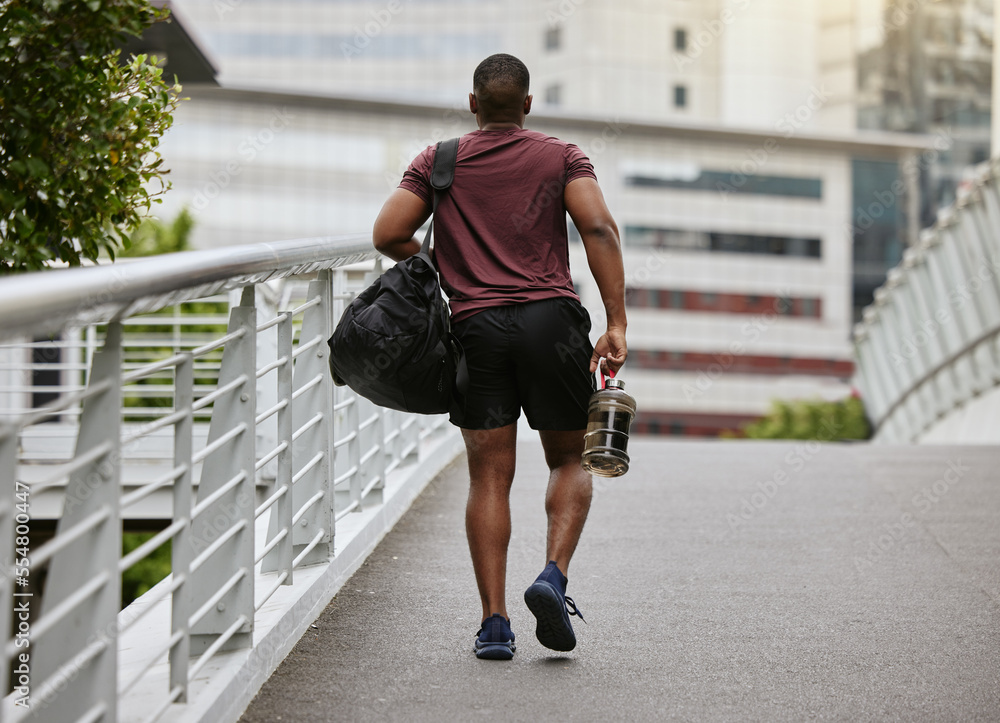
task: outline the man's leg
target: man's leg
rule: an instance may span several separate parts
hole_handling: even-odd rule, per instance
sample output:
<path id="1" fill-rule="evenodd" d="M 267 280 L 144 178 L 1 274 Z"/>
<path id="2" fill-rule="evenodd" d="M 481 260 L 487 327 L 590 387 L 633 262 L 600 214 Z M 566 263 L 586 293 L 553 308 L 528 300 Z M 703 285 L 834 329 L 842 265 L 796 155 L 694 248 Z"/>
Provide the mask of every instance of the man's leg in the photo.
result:
<path id="1" fill-rule="evenodd" d="M 540 436 L 550 473 L 545 503 L 548 520 L 547 545 L 547 561 L 555 561 L 563 575 L 568 575 L 567 569 L 580 537 L 589 512 L 592 496 L 592 477 L 581 467 L 581 456 L 584 449 L 584 430 L 571 431 L 540 431 Z"/>
<path id="2" fill-rule="evenodd" d="M 470 477 L 470 489 L 466 513 L 466 530 L 475 574 L 483 608 L 483 620 L 496 612 L 508 619 L 505 601 L 505 585 L 507 554 L 511 531 L 509 496 L 515 469 L 517 423 L 488 430 L 462 430 L 466 445 Z"/>
<path id="3" fill-rule="evenodd" d="M 548 520 L 547 547 L 547 564 L 542 572 L 524 593 L 525 603 L 536 619 L 536 637 L 543 646 L 558 651 L 569 651 L 576 647 L 576 638 L 569 617 L 574 614 L 582 617 L 572 599 L 566 596 L 567 572 L 570 560 L 575 550 L 588 514 L 592 496 L 592 479 L 580 466 L 580 457 L 583 450 L 584 431 L 541 431 L 540 435 L 550 473 L 545 503 Z"/>

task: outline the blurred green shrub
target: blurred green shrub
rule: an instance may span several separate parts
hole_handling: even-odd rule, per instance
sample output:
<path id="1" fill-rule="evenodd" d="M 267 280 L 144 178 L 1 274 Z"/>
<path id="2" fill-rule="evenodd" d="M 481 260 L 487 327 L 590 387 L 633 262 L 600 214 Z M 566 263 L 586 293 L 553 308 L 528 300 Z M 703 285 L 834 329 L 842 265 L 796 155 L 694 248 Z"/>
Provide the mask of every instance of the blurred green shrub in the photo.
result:
<path id="1" fill-rule="evenodd" d="M 186 208 L 181 210 L 172 222 L 166 222 L 154 217 L 144 218 L 130 235 L 118 255 L 122 257 L 141 257 L 172 253 L 190 250 L 190 234 L 194 226 L 194 219 Z"/>
<path id="2" fill-rule="evenodd" d="M 95 262 L 102 252 L 114 257 L 126 235 L 169 187 L 158 148 L 162 135 L 171 126 L 181 87 L 164 79 L 159 59 L 140 55 L 124 59 L 119 46 L 126 36 L 140 36 L 151 23 L 168 20 L 169 9 L 141 0 L 59 2 L 55 0 L 7 0 L 0 3 L 0 240 L 0 274 L 46 269 L 57 260 L 77 267 L 84 258 Z"/>
<path id="3" fill-rule="evenodd" d="M 830 402 L 820 400 L 774 401 L 770 412 L 762 418 L 745 426 L 742 431 L 748 439 L 795 439 L 829 441 L 853 439 L 866 439 L 871 435 L 862 400 L 855 395 L 843 400 Z"/>
<path id="4" fill-rule="evenodd" d="M 144 558 L 122 573 L 121 598 L 121 608 L 123 609 L 140 596 L 149 590 L 171 572 L 171 542 L 168 540 Z M 122 542 L 122 552 L 123 556 L 131 552 L 153 537 L 155 533 L 133 533 L 123 533 Z"/>

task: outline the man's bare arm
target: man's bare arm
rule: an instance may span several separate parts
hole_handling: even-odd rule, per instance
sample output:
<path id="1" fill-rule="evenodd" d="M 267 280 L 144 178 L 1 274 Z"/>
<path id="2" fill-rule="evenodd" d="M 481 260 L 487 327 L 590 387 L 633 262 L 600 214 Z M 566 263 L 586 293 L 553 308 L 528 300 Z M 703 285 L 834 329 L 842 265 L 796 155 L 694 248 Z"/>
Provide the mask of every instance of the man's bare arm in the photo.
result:
<path id="1" fill-rule="evenodd" d="M 375 222 L 373 230 L 373 242 L 376 249 L 396 261 L 405 259 L 419 252 L 422 243 L 413 236 L 430 215 L 431 209 L 419 196 L 403 188 L 396 188 L 386 201 Z"/>
<path id="2" fill-rule="evenodd" d="M 593 178 L 585 177 L 572 180 L 566 187 L 564 193 L 565 206 L 581 235 L 588 259 L 588 263 L 599 289 L 607 316 L 607 329 L 596 344 L 590 367 L 591 372 L 595 371 L 601 357 L 605 357 L 611 369 L 616 372 L 626 360 L 627 350 L 625 335 L 627 324 L 625 304 L 625 284 L 623 262 L 618 228 L 606 204 L 598 183 Z"/>

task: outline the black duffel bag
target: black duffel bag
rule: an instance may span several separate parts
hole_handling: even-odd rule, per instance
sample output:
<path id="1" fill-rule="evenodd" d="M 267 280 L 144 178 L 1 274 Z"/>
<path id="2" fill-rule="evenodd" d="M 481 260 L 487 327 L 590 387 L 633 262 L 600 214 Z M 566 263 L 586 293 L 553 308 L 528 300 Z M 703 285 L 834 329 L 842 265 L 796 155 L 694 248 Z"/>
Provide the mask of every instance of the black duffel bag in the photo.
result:
<path id="1" fill-rule="evenodd" d="M 347 306 L 329 341 L 331 370 L 335 383 L 348 386 L 358 394 L 383 407 L 412 413 L 437 414 L 452 411 L 461 405 L 468 378 L 462 346 L 451 332 L 450 313 L 429 251 L 433 217 L 420 252 L 392 266 Z M 436 212 L 439 195 L 451 186 L 457 154 L 458 138 L 437 144 L 431 180 L 434 191 L 434 208 Z"/>

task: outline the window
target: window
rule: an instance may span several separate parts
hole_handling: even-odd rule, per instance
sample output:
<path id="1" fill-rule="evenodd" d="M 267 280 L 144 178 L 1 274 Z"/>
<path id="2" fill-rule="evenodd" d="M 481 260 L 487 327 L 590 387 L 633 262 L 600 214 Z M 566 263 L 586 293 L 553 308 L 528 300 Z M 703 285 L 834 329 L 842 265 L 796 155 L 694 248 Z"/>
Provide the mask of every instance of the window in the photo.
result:
<path id="1" fill-rule="evenodd" d="M 764 312 L 796 317 L 821 318 L 821 300 L 816 297 L 761 296 L 735 293 L 711 292 L 661 288 L 626 288 L 626 305 L 632 308 L 671 309 L 702 313 L 733 314 L 758 314 Z M 663 352 L 662 354 L 674 361 L 681 360 L 681 352 Z M 637 351 L 640 356 L 647 352 Z"/>
<path id="2" fill-rule="evenodd" d="M 683 85 L 674 85 L 674 106 L 677 108 L 683 108 L 687 107 L 687 88 Z"/>
<path id="3" fill-rule="evenodd" d="M 632 186 L 684 189 L 706 191 L 713 191 L 723 194 L 748 194 L 818 199 L 822 199 L 822 178 L 773 176 L 756 173 L 752 175 L 737 175 L 732 172 L 697 169 L 688 178 L 653 175 L 656 171 L 634 172 L 625 176 L 625 185 Z"/>
<path id="4" fill-rule="evenodd" d="M 556 27 L 546 29 L 545 36 L 545 51 L 555 51 L 560 49 L 561 45 L 561 27 Z"/>
<path id="5" fill-rule="evenodd" d="M 545 92 L 545 100 L 546 104 L 556 106 L 561 105 L 561 97 L 562 93 L 561 86 L 557 84 L 546 87 Z"/>
<path id="6" fill-rule="evenodd" d="M 682 28 L 676 28 L 674 32 L 674 49 L 679 52 L 684 52 L 687 48 L 687 37 L 686 30 Z"/>
<path id="7" fill-rule="evenodd" d="M 820 238 L 790 237 L 743 234 L 724 232 L 698 231 L 630 226 L 626 226 L 625 232 L 628 246 L 635 247 L 668 248 L 689 251 L 700 251 L 742 253 L 805 258 L 820 258 L 822 254 L 822 244 Z M 674 308 L 680 308 L 672 297 L 670 305 Z"/>

